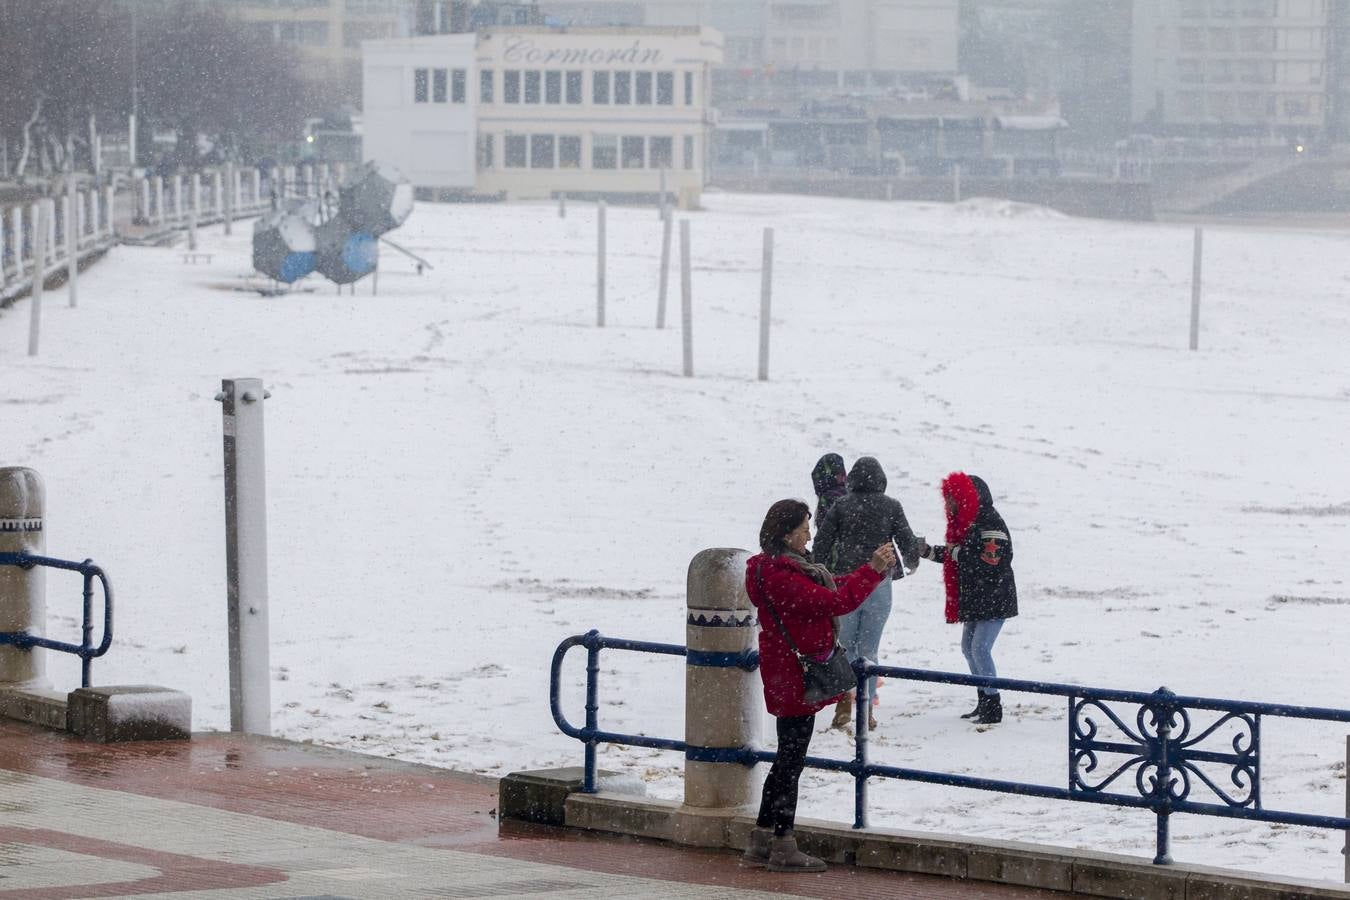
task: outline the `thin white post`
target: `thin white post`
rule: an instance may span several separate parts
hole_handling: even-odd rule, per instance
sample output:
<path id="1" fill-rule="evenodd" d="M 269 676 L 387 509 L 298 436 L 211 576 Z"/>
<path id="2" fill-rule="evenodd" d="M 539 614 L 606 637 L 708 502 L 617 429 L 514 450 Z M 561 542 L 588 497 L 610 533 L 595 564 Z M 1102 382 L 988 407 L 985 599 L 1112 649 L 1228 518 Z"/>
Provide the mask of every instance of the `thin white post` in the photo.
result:
<path id="1" fill-rule="evenodd" d="M 16 275 L 22 276 L 24 269 L 24 220 L 25 216 L 24 207 L 20 204 L 12 208 L 11 213 L 13 248 L 13 255 Z"/>
<path id="2" fill-rule="evenodd" d="M 1203 229 L 1197 226 L 1194 230 L 1193 249 L 1193 270 L 1189 349 L 1194 350 L 1198 349 L 1198 343 L 1200 319 L 1201 280 L 1203 245 Z"/>
<path id="3" fill-rule="evenodd" d="M 953 163 L 952 175 L 953 203 L 960 203 L 962 196 L 962 186 L 961 182 L 962 174 L 962 168 L 960 163 Z"/>
<path id="4" fill-rule="evenodd" d="M 220 168 L 215 168 L 211 174 L 211 190 L 212 202 L 210 211 L 215 215 L 222 215 L 224 210 L 223 203 L 223 178 Z"/>
<path id="5" fill-rule="evenodd" d="M 663 212 L 661 257 L 658 294 L 657 323 L 657 329 L 664 329 L 667 301 L 673 216 L 668 206 Z"/>
<path id="6" fill-rule="evenodd" d="M 603 199 L 598 202 L 597 229 L 597 326 L 605 327 L 606 249 L 606 205 Z"/>
<path id="7" fill-rule="evenodd" d="M 139 214 L 138 218 L 143 222 L 148 224 L 150 221 L 150 182 L 148 178 L 142 177 L 138 179 Z"/>
<path id="8" fill-rule="evenodd" d="M 155 224 L 164 224 L 166 219 L 164 204 L 164 185 L 162 176 L 154 176 L 152 180 L 152 187 L 154 198 L 155 216 L 153 220 Z"/>
<path id="9" fill-rule="evenodd" d="M 267 568 L 264 414 L 263 402 L 267 395 L 259 378 L 224 379 L 219 399 L 223 401 L 223 424 L 231 731 L 270 735 L 269 606 Z"/>
<path id="10" fill-rule="evenodd" d="M 68 302 L 70 308 L 77 307 L 79 249 L 79 198 L 73 176 L 68 182 L 68 190 L 65 202 L 66 208 L 66 235 Z"/>
<path id="11" fill-rule="evenodd" d="M 189 198 L 190 204 L 190 208 L 196 217 L 200 217 L 201 212 L 202 194 L 202 188 L 200 172 L 193 172 L 190 177 L 190 194 Z"/>
<path id="12" fill-rule="evenodd" d="M 773 251 L 773 228 L 765 227 L 763 235 L 763 259 L 762 266 L 759 359 L 758 380 L 768 381 L 772 273 Z"/>
<path id="13" fill-rule="evenodd" d="M 197 212 L 195 208 L 191 208 L 188 213 L 188 249 L 195 252 L 198 248 L 197 223 Z"/>
<path id="14" fill-rule="evenodd" d="M 183 186 L 184 182 L 181 174 L 175 174 L 172 179 L 173 209 L 173 220 L 175 224 L 180 224 L 183 220 L 184 209 L 183 196 Z"/>
<path id="15" fill-rule="evenodd" d="M 222 209 L 224 221 L 224 234 L 228 236 L 232 234 L 232 224 L 234 215 L 235 183 L 234 171 L 231 163 L 227 163 L 225 172 Z"/>
<path id="16" fill-rule="evenodd" d="M 111 185 L 107 185 L 105 189 L 103 200 L 103 210 L 104 220 L 106 224 L 106 233 L 108 237 L 112 237 L 115 233 L 115 220 L 114 216 L 115 210 L 115 188 Z"/>
<path id="17" fill-rule="evenodd" d="M 690 224 L 688 219 L 682 219 L 680 225 L 681 288 L 682 314 L 683 373 L 685 377 L 693 377 L 692 324 L 692 293 L 690 255 Z"/>
<path id="18" fill-rule="evenodd" d="M 33 261 L 33 281 L 31 292 L 30 326 L 28 356 L 36 356 L 39 348 L 41 305 L 46 272 L 45 261 L 47 252 L 48 228 L 53 213 L 48 200 L 39 201 L 37 214 L 34 220 Z"/>
<path id="19" fill-rule="evenodd" d="M 250 176 L 252 192 L 252 203 L 256 206 L 260 204 L 262 200 L 261 189 L 261 172 L 255 165 L 250 171 Z"/>

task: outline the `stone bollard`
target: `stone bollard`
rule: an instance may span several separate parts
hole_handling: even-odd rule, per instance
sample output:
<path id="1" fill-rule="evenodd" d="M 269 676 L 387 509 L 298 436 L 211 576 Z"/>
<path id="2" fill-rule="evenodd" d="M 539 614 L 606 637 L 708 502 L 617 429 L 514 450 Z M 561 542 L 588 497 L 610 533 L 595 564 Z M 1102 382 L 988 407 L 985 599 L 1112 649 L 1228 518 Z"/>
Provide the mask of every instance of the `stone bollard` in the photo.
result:
<path id="1" fill-rule="evenodd" d="M 679 843 L 701 846 L 726 846 L 729 821 L 755 799 L 757 782 L 753 767 L 736 760 L 717 760 L 718 750 L 737 750 L 758 744 L 764 712 L 758 673 L 736 666 L 756 646 L 757 619 L 744 587 L 746 551 L 716 547 L 698 553 L 690 563 L 687 577 L 686 744 L 684 804 L 672 819 L 672 838 Z"/>
<path id="2" fill-rule="evenodd" d="M 43 530 L 44 490 L 40 475 L 32 469 L 20 467 L 0 468 L 0 552 L 46 555 Z M 40 636 L 45 635 L 45 570 L 38 566 L 26 569 L 15 566 L 0 566 L 0 632 L 26 632 Z M 45 654 L 0 644 L 0 689 L 45 690 L 50 688 L 45 675 Z"/>

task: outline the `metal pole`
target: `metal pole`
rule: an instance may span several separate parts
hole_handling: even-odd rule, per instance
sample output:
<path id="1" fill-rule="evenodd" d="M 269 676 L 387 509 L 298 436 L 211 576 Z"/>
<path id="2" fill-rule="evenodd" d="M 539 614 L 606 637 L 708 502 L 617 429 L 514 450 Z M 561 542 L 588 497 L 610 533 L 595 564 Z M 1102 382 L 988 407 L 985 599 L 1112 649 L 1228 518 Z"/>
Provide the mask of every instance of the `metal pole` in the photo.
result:
<path id="1" fill-rule="evenodd" d="M 20 467 L 0 468 L 0 552 L 45 555 L 44 518 L 45 494 L 42 480 L 36 470 Z M 43 567 L 1 566 L 0 571 L 0 630 L 7 632 L 25 632 L 38 636 L 45 636 L 45 571 Z M 32 689 L 47 689 L 44 652 L 4 644 L 0 649 L 0 682 L 9 687 L 21 686 Z"/>
<path id="2" fill-rule="evenodd" d="M 606 284 L 605 280 L 606 248 L 606 205 L 603 199 L 598 202 L 597 235 L 597 323 L 598 327 L 605 327 L 605 292 Z"/>
<path id="3" fill-rule="evenodd" d="M 45 262 L 47 251 L 48 224 L 52 215 L 48 200 L 42 200 L 37 204 L 38 212 L 34 223 L 33 256 L 33 282 L 31 292 L 30 326 L 28 356 L 37 356 L 39 344 L 42 294 L 45 283 Z"/>
<path id="4" fill-rule="evenodd" d="M 68 254 L 67 259 L 68 295 L 69 308 L 77 308 L 77 284 L 79 252 L 78 248 L 80 231 L 79 225 L 80 215 L 80 205 L 75 180 L 72 176 L 69 181 L 66 202 L 66 242 Z"/>
<path id="5" fill-rule="evenodd" d="M 683 355 L 683 376 L 693 377 L 692 324 L 692 293 L 690 255 L 690 224 L 687 218 L 680 221 L 681 288 Z"/>
<path id="6" fill-rule="evenodd" d="M 195 207 L 189 210 L 188 217 L 188 247 L 190 251 L 196 251 L 198 247 L 197 228 L 197 211 Z"/>
<path id="7" fill-rule="evenodd" d="M 270 693 L 264 427 L 263 401 L 268 395 L 259 379 L 223 379 L 221 393 L 216 396 L 222 400 L 225 492 L 228 621 L 231 730 L 270 736 Z"/>
<path id="8" fill-rule="evenodd" d="M 235 183 L 233 165 L 227 162 L 225 173 L 225 182 L 223 188 L 223 199 L 224 235 L 231 235 L 234 210 Z"/>
<path id="9" fill-rule="evenodd" d="M 868 684 L 871 679 L 860 671 L 864 661 L 856 661 L 854 664 L 857 677 L 854 695 L 855 705 L 855 817 L 853 828 L 858 829 L 868 828 L 867 805 L 867 780 L 864 770 L 868 760 L 867 744 L 868 720 L 870 713 L 870 698 L 868 694 Z"/>
<path id="10" fill-rule="evenodd" d="M 131 93 L 132 105 L 129 121 L 129 167 L 133 169 L 137 166 L 137 141 L 138 91 L 138 35 L 136 11 L 138 3 L 131 3 L 129 9 L 131 20 Z"/>
<path id="11" fill-rule="evenodd" d="M 1194 350 L 1198 349 L 1200 317 L 1201 282 L 1203 245 L 1203 229 L 1197 226 L 1194 230 L 1193 251 L 1193 273 L 1189 349 Z"/>
<path id="12" fill-rule="evenodd" d="M 667 302 L 673 217 L 668 207 L 663 210 L 662 242 L 658 296 L 657 323 L 657 329 L 664 329 Z"/>
<path id="13" fill-rule="evenodd" d="M 584 754 L 583 793 L 593 793 L 597 792 L 596 779 L 596 749 L 598 741 L 592 736 L 598 727 L 598 694 L 599 648 L 595 640 L 596 636 L 594 632 L 587 636 L 593 639 L 587 643 L 587 676 L 585 709 L 586 713 L 586 729 L 591 736 L 586 740 Z"/>
<path id="14" fill-rule="evenodd" d="M 773 228 L 765 227 L 763 237 L 763 254 L 761 288 L 761 307 L 758 378 L 761 381 L 768 381 L 768 370 L 773 252 Z"/>
<path id="15" fill-rule="evenodd" d="M 1344 881 L 1350 884 L 1350 831 L 1347 831 L 1346 844 L 1342 852 L 1345 857 L 1344 866 Z M 1346 816 L 1350 819 L 1350 779 L 1347 779 L 1346 794 Z M 1346 741 L 1346 758 L 1347 768 L 1345 771 L 1350 772 L 1350 735 L 1348 735 Z"/>

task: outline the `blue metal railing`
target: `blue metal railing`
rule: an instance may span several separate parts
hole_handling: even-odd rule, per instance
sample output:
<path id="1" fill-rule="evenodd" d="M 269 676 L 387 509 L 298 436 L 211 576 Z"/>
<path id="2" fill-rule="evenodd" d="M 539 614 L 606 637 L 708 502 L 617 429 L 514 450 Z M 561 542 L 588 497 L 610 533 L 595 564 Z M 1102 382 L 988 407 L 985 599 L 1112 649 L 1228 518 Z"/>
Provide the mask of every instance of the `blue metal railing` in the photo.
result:
<path id="1" fill-rule="evenodd" d="M 37 647 L 75 654 L 82 660 L 82 688 L 91 686 L 91 659 L 104 655 L 110 647 L 112 639 L 112 590 L 104 571 L 90 560 L 76 562 L 22 553 L 0 553 L 0 566 L 12 566 L 27 569 L 38 566 L 79 572 L 83 578 L 83 618 L 81 643 L 77 645 L 30 634 L 26 631 L 0 632 L 0 645 L 8 644 L 27 650 Z M 103 637 L 97 646 L 92 644 L 93 624 L 92 620 L 93 582 L 96 578 L 101 583 L 104 601 Z"/>
<path id="2" fill-rule="evenodd" d="M 1068 701 L 1068 787 L 1044 785 L 869 763 L 866 701 L 855 703 L 855 751 L 852 761 L 808 756 L 807 767 L 847 773 L 855 779 L 855 828 L 867 828 L 867 779 L 881 777 L 1044 798 L 1151 809 L 1157 817 L 1155 864 L 1171 863 L 1169 817 L 1175 812 L 1350 831 L 1350 817 L 1317 815 L 1264 808 L 1260 793 L 1260 736 L 1262 716 L 1350 723 L 1350 710 L 1287 705 L 1177 695 L 1163 687 L 1150 693 L 885 666 L 859 660 L 853 664 L 862 699 L 864 680 L 875 674 L 889 679 L 981 687 L 1065 697 Z M 593 631 L 565 639 L 555 651 L 550 672 L 550 708 L 559 730 L 585 744 L 584 792 L 595 792 L 596 748 L 600 742 L 682 751 L 690 760 L 751 765 L 776 759 L 776 753 L 751 747 L 715 748 L 692 746 L 683 741 L 603 731 L 598 726 L 598 652 L 609 649 L 685 656 L 687 664 L 755 670 L 759 653 L 705 653 L 673 645 L 610 638 Z M 559 705 L 561 666 L 567 652 L 578 645 L 587 649 L 586 726 L 579 728 L 568 722 Z M 1226 768 L 1232 788 L 1223 789 L 1203 766 Z M 1106 790 L 1128 773 L 1133 773 L 1134 794 Z M 1201 785 L 1222 802 L 1200 802 L 1189 798 Z M 1200 748 L 1202 742 L 1227 738 L 1226 749 Z M 1123 716 L 1107 704 L 1131 705 L 1137 709 Z M 1195 713 L 1214 713 L 1212 722 L 1196 724 Z M 1103 757 L 1116 757 L 1108 767 Z"/>

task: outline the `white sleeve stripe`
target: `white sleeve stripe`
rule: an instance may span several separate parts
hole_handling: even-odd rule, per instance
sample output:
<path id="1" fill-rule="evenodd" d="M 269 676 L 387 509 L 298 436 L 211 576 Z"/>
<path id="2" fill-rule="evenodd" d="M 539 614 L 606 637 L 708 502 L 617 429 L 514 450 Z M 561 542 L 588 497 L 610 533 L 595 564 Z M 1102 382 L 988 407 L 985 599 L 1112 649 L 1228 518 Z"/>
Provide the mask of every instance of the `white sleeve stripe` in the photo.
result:
<path id="1" fill-rule="evenodd" d="M 959 545 L 955 545 L 949 548 L 949 555 L 952 560 L 957 560 L 961 548 Z"/>
<path id="2" fill-rule="evenodd" d="M 1004 532 L 991 530 L 980 533 L 982 538 L 996 539 L 1005 541 L 1009 541 L 1009 536 Z"/>

